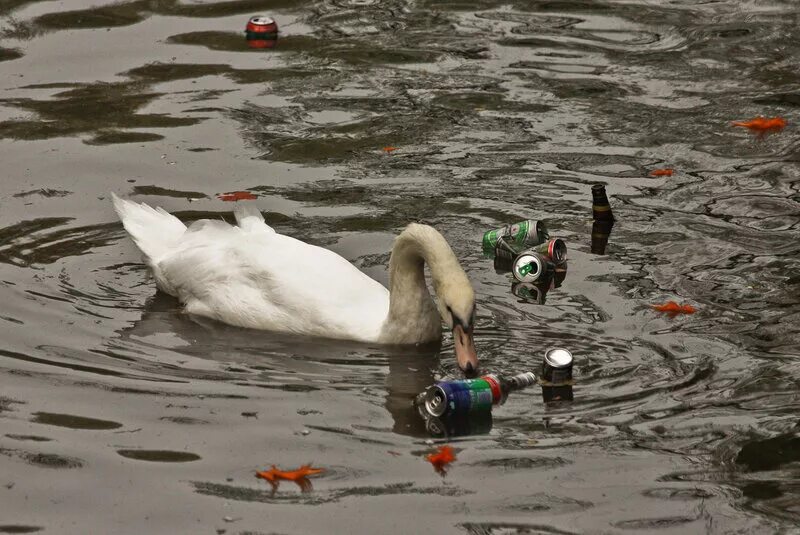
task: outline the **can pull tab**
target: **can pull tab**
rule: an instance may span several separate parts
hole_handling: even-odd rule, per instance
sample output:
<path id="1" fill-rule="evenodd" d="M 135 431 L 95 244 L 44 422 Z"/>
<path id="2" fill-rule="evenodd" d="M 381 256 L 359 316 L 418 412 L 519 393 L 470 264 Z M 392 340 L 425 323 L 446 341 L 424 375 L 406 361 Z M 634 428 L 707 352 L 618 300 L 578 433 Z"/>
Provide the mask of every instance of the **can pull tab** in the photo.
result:
<path id="1" fill-rule="evenodd" d="M 524 277 L 534 270 L 535 266 L 536 267 L 535 263 L 531 262 L 531 263 L 525 265 L 519 268 L 518 271 L 521 277 Z"/>

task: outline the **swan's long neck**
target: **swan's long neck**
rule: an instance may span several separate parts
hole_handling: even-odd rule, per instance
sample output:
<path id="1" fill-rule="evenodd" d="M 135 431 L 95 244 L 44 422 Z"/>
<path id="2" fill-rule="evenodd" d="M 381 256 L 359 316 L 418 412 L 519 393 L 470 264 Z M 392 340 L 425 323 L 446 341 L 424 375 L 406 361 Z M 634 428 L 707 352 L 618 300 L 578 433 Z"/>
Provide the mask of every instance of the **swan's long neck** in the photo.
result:
<path id="1" fill-rule="evenodd" d="M 463 275 L 463 271 L 450 247 L 441 235 L 430 226 L 411 224 L 396 240 L 391 254 L 389 279 L 390 299 L 388 316 L 382 330 L 382 337 L 384 341 L 392 343 L 413 343 L 437 340 L 441 337 L 441 317 L 426 285 L 424 270 L 425 263 L 429 266 L 434 288 L 441 298 L 441 289 L 447 285 L 449 277 Z"/>

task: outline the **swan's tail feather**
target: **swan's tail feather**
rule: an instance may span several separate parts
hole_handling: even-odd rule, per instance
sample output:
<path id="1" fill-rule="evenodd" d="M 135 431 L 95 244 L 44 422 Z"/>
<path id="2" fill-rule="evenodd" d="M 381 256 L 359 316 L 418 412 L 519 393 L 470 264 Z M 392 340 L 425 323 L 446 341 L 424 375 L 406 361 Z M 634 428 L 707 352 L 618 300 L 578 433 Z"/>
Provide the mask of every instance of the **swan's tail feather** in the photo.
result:
<path id="1" fill-rule="evenodd" d="M 234 209 L 234 215 L 239 227 L 246 231 L 265 230 L 271 232 L 275 232 L 272 228 L 266 224 L 263 216 L 256 206 L 253 204 L 238 204 Z"/>
<path id="2" fill-rule="evenodd" d="M 145 204 L 122 199 L 112 193 L 114 207 L 125 228 L 145 257 L 146 263 L 152 267 L 167 253 L 176 246 L 187 227 L 178 219 L 161 208 L 153 208 Z"/>

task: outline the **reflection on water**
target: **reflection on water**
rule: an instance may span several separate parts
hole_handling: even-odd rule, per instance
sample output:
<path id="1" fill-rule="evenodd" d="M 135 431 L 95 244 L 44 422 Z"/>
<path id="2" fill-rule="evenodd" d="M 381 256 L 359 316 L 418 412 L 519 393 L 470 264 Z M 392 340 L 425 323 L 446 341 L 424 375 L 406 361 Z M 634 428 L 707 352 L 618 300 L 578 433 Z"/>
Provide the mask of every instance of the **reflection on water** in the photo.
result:
<path id="1" fill-rule="evenodd" d="M 210 504 L 258 507 L 259 520 L 275 505 L 292 509 L 297 525 L 271 514 L 269 531 L 342 531 L 352 527 L 319 505 L 338 503 L 360 508 L 361 530 L 383 532 L 389 525 L 470 532 L 777 531 L 794 528 L 800 518 L 796 448 L 800 376 L 800 276 L 800 176 L 794 123 L 798 102 L 798 5 L 788 0 L 756 2 L 437 1 L 282 0 L 266 6 L 282 28 L 279 42 L 269 51 L 249 48 L 242 28 L 265 4 L 255 0 L 100 2 L 92 7 L 25 0 L 0 3 L 0 145 L 6 178 L 0 185 L 0 318 L 1 462 L 7 467 L 0 528 L 118 531 L 116 506 L 131 489 L 149 489 L 125 511 L 134 526 L 153 518 L 152 531 L 187 531 L 172 511 L 190 511 L 209 526 L 230 515 L 239 531 L 265 531 L 249 508 L 218 512 Z M 431 435 L 410 401 L 434 381 L 454 374 L 449 336 L 434 347 L 390 348 L 247 331 L 185 316 L 173 299 L 158 294 L 105 198 L 109 190 L 167 208 L 187 220 L 232 217 L 216 193 L 251 190 L 275 230 L 334 249 L 384 284 L 392 239 L 408 221 L 424 221 L 442 230 L 474 283 L 479 302 L 476 344 L 487 372 L 529 369 L 549 346 L 566 346 L 577 358 L 574 402 L 544 405 L 537 391 L 514 396 L 475 434 L 442 422 L 440 427 L 462 447 L 445 486 L 431 477 L 420 442 Z M 513 284 L 474 250 L 483 230 L 526 218 L 541 219 L 570 245 L 570 283 Z M 332 469 L 306 494 L 256 488 L 251 470 L 270 462 L 294 465 L 313 460 Z M 615 225 L 589 221 L 588 189 L 605 183 L 614 200 Z M 759 139 L 730 122 L 763 115 L 788 119 L 785 130 Z M 697 314 L 672 318 L 654 314 L 649 305 L 670 300 L 697 303 Z M 675 169 L 673 176 L 650 176 L 654 168 Z M 118 479 L 126 489 L 89 483 Z M 375 505 L 391 495 L 393 510 Z M 64 479 L 44 481 L 59 467 Z"/>

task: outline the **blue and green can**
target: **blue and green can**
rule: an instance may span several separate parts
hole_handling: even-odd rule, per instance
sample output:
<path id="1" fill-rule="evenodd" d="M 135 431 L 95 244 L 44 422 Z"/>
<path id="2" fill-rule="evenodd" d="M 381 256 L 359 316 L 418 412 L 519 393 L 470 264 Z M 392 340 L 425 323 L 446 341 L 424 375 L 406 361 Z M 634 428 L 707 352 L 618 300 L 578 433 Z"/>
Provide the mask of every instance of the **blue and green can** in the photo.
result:
<path id="1" fill-rule="evenodd" d="M 490 376 L 480 378 L 440 382 L 430 387 L 419 397 L 423 398 L 418 401 L 418 407 L 430 416 L 439 417 L 446 415 L 469 413 L 474 412 L 491 411 L 493 405 L 501 399 L 502 395 L 498 382 Z"/>

